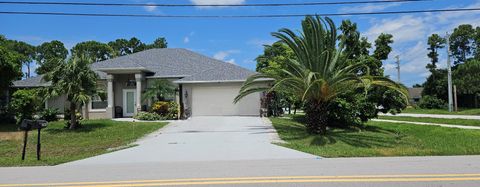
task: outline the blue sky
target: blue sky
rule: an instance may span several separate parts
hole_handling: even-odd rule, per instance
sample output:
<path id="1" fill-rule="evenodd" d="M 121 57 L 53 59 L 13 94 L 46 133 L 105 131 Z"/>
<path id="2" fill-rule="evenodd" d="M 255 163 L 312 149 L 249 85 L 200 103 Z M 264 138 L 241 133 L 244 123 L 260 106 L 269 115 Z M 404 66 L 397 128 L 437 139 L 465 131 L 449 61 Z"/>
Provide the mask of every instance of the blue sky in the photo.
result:
<path id="1" fill-rule="evenodd" d="M 0 15 L 0 33 L 11 39 L 21 40 L 34 45 L 53 40 L 60 40 L 69 48 L 82 41 L 93 40 L 106 42 L 121 38 L 137 37 L 144 42 L 150 43 L 156 38 L 161 36 L 166 37 L 170 48 L 185 48 L 253 70 L 256 64 L 255 57 L 262 53 L 264 44 L 270 44 L 276 40 L 269 34 L 283 27 L 294 29 L 299 29 L 301 18 L 271 18 L 205 19 L 138 18 L 112 17 L 81 17 L 26 15 Z M 393 34 L 394 38 L 393 51 L 389 59 L 384 62 L 386 73 L 396 79 L 396 72 L 394 62 L 394 55 L 400 55 L 402 71 L 401 78 L 402 82 L 409 86 L 416 83 L 422 83 L 429 74 L 424 66 L 428 63 L 426 42 L 429 35 L 435 33 L 443 35 L 459 24 L 466 23 L 476 26 L 480 23 L 480 11 L 475 12 L 441 13 L 429 13 L 397 15 L 351 16 L 332 17 L 338 25 L 343 19 L 349 19 L 357 23 L 361 34 L 368 37 L 371 42 L 382 32 Z M 179 7 L 175 8 L 149 7 L 96 7 L 88 6 L 78 7 L 34 5 L 0 5 L 0 11 L 39 11 L 50 12 L 119 13 L 175 15 L 235 15 L 258 14 L 299 14 L 357 12 L 455 8 L 480 7 L 480 0 L 433 0 L 428 2 L 374 4 L 297 7 L 281 7 L 211 8 Z M 134 0 L 112 1 L 104 0 L 103 2 L 117 3 L 121 2 L 132 3 L 228 4 L 298 2 L 320 2 L 317 0 L 180 0 L 172 1 L 150 0 Z M 441 67 L 445 67 L 446 59 L 446 53 L 440 53 Z"/>

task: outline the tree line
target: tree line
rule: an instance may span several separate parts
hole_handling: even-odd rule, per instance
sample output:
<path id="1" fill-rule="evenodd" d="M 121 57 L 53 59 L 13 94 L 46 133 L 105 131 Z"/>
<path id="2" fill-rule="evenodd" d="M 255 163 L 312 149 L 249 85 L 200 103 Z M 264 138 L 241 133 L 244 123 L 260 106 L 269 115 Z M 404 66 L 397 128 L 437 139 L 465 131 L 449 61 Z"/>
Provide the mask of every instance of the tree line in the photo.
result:
<path id="1" fill-rule="evenodd" d="M 40 75 L 47 73 L 64 61 L 69 55 L 74 56 L 84 55 L 88 57 L 91 62 L 97 62 L 119 56 L 122 56 L 154 48 L 167 48 L 168 43 L 164 37 L 157 38 L 153 43 L 147 44 L 135 37 L 128 39 L 121 38 L 107 43 L 104 43 L 96 41 L 88 41 L 80 42 L 70 49 L 70 54 L 62 41 L 54 40 L 49 42 L 45 42 L 37 46 L 32 45 L 22 41 L 8 39 L 4 36 L 0 34 L 0 51 L 2 55 L 0 57 L 1 66 L 0 73 L 6 76 L 2 78 L 0 87 L 4 89 L 8 88 L 13 80 L 18 80 L 23 76 L 27 78 L 31 76 L 31 64 L 36 63 L 39 67 L 34 71 Z M 22 72 L 22 66 L 26 66 L 27 69 L 25 73 Z"/>
<path id="2" fill-rule="evenodd" d="M 426 55 L 430 58 L 430 62 L 426 67 L 431 73 L 425 82 L 421 85 L 424 89 L 422 93 L 423 98 L 420 103 L 420 107 L 427 108 L 445 108 L 448 100 L 447 75 L 448 73 L 446 68 L 438 68 L 439 58 L 439 51 L 448 46 L 453 59 L 452 74 L 453 84 L 457 86 L 458 100 L 458 105 L 462 107 L 479 107 L 478 98 L 480 94 L 480 27 L 475 28 L 469 24 L 463 24 L 456 27 L 450 36 L 442 36 L 438 34 L 432 34 L 428 39 L 428 47 L 429 53 Z M 449 44 L 446 37 L 449 37 Z"/>

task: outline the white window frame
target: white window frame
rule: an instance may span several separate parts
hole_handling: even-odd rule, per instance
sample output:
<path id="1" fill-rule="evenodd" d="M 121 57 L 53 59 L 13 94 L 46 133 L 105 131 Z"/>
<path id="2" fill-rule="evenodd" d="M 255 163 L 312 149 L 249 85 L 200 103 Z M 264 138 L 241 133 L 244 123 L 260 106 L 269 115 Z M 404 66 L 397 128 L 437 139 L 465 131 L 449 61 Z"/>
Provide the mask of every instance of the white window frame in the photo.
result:
<path id="1" fill-rule="evenodd" d="M 92 100 L 91 98 L 90 101 L 88 105 L 89 109 L 89 111 L 94 112 L 106 112 L 106 109 L 108 108 L 102 109 L 92 109 L 92 106 L 93 98 L 92 96 Z M 99 97 L 100 96 L 96 95 L 93 97 L 97 96 L 95 97 Z"/>

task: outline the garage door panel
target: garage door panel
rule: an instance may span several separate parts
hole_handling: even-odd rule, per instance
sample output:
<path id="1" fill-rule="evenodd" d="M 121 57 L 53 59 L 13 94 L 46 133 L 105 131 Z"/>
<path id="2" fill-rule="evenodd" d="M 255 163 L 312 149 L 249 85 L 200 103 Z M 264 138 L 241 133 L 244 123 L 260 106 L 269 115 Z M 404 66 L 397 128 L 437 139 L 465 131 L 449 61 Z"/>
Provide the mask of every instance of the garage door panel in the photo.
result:
<path id="1" fill-rule="evenodd" d="M 239 103 L 235 104 L 232 102 L 237 95 L 240 89 L 241 84 L 235 85 L 226 85 L 218 84 L 220 85 L 210 86 L 200 85 L 192 87 L 192 116 L 233 116 L 238 115 L 253 116 L 258 115 L 260 106 L 260 94 L 255 93 L 248 96 L 242 99 Z"/>

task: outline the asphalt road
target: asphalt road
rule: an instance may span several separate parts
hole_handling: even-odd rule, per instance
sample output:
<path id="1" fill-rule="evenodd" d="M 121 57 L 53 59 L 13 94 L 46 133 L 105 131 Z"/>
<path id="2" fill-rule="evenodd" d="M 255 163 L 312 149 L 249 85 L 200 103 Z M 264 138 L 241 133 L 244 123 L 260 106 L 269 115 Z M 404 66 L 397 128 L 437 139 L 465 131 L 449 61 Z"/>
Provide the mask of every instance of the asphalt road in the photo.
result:
<path id="1" fill-rule="evenodd" d="M 44 186 L 357 186 L 476 186 L 480 186 L 480 156 L 456 156 L 452 157 L 395 157 L 373 158 L 346 158 L 324 159 L 280 159 L 258 160 L 220 161 L 170 162 L 100 165 L 62 165 L 50 167 L 36 167 L 0 168 L 0 186 Z"/>

